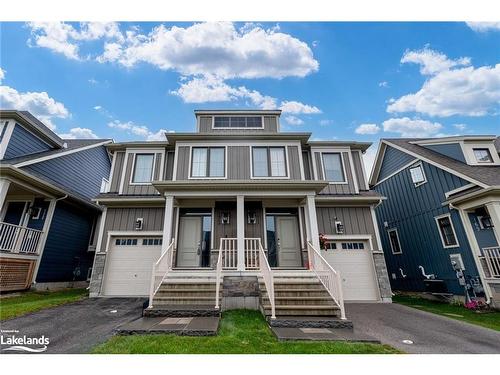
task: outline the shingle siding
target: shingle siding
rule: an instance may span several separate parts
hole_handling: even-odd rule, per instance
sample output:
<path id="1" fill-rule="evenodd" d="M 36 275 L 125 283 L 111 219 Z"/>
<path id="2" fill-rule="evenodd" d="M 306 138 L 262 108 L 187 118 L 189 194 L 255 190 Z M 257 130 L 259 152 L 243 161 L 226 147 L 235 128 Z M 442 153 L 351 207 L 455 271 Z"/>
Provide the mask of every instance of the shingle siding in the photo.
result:
<path id="1" fill-rule="evenodd" d="M 65 189 L 78 194 L 88 199 L 92 199 L 99 194 L 102 178 L 108 178 L 110 169 L 110 161 L 106 150 L 104 146 L 98 146 L 89 149 L 73 153 L 22 167 L 21 168 L 48 181 L 56 184 Z"/>
<path id="2" fill-rule="evenodd" d="M 416 159 L 406 153 L 396 149 L 388 145 L 384 153 L 383 159 L 378 178 L 378 181 L 382 180 L 413 160 Z"/>
<path id="3" fill-rule="evenodd" d="M 9 159 L 22 156 L 50 150 L 51 148 L 50 146 L 20 125 L 16 123 L 7 147 L 4 157 L 4 159 Z"/>

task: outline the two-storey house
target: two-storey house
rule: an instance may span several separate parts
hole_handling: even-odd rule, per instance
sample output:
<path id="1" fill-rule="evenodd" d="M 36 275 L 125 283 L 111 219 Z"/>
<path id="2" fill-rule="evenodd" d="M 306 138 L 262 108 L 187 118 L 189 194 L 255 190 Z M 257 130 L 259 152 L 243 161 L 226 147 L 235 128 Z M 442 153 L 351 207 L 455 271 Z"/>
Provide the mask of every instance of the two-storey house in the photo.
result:
<path id="1" fill-rule="evenodd" d="M 492 305 L 500 308 L 500 139 L 495 136 L 460 136 L 453 137 L 426 139 L 385 139 L 381 140 L 370 182 L 372 188 L 387 198 L 377 209 L 378 224 L 393 289 L 397 290 L 430 293 L 448 298 L 455 296 L 483 297 Z"/>
<path id="2" fill-rule="evenodd" d="M 80 140 L 62 139 L 27 111 L 0 110 L 0 291 L 24 290 L 33 285 L 41 289 L 81 284 L 86 285 L 90 277 L 95 248 L 95 230 L 101 214 L 101 209 L 92 200 L 100 191 L 102 179 L 109 176 L 111 162 L 105 146 L 112 140 L 100 139 Z"/>
<path id="3" fill-rule="evenodd" d="M 312 141 L 310 133 L 280 131 L 280 110 L 195 110 L 196 133 L 167 133 L 165 141 L 117 143 L 106 145 L 112 156 L 112 169 L 106 189 L 95 200 L 104 207 L 104 218 L 101 222 L 91 284 L 91 296 L 151 296 L 150 304 L 175 304 L 172 294 L 161 290 L 162 285 L 179 283 L 194 278 L 203 279 L 219 291 L 223 280 L 230 276 L 241 277 L 257 275 L 268 293 L 277 295 L 264 297 L 264 310 L 274 304 L 278 315 L 286 315 L 286 311 L 307 314 L 307 300 L 319 311 L 333 300 L 337 306 L 342 301 L 391 301 L 391 293 L 373 208 L 383 200 L 381 195 L 369 189 L 362 158 L 370 143 L 334 141 Z M 279 304 L 279 284 L 288 277 L 294 279 L 297 294 L 287 297 L 288 307 Z M 326 289 L 326 294 L 301 294 L 300 278 Z M 215 291 L 206 286 L 210 291 L 205 297 L 184 295 L 183 302 L 200 305 L 204 297 L 214 307 Z"/>

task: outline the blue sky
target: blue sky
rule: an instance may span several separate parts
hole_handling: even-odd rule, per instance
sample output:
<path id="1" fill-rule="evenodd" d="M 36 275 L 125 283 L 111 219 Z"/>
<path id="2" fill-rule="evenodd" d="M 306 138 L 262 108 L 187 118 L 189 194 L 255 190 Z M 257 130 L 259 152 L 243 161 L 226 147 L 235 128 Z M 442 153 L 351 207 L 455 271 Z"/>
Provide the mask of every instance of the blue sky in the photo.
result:
<path id="1" fill-rule="evenodd" d="M 61 135 L 67 137 L 106 137 L 118 141 L 162 138 L 162 131 L 194 131 L 193 109 L 204 108 L 283 108 L 282 125 L 286 131 L 311 131 L 315 139 L 343 139 L 375 142 L 382 137 L 427 137 L 460 134 L 498 134 L 500 127 L 500 24 L 432 23 L 277 23 L 174 23 L 51 23 L 1 23 L 0 107 L 30 110 Z"/>

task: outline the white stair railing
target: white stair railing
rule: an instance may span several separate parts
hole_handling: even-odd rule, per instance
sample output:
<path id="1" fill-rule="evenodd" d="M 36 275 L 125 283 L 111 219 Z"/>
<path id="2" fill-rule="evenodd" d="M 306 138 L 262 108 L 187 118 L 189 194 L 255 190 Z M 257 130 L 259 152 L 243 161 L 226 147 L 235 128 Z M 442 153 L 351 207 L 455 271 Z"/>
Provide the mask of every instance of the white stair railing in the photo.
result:
<path id="1" fill-rule="evenodd" d="M 490 273 L 491 277 L 496 278 L 500 278 L 500 247 L 488 247 L 483 249 L 482 248 L 487 267 Z"/>
<path id="2" fill-rule="evenodd" d="M 225 269 L 237 269 L 237 238 L 220 238 L 220 246 L 219 250 L 222 254 L 222 267 Z"/>
<path id="3" fill-rule="evenodd" d="M 15 253 L 23 253 L 33 255 L 38 255 L 40 241 L 44 232 L 43 231 L 3 222 L 0 222 L 0 250 Z"/>
<path id="4" fill-rule="evenodd" d="M 259 252 L 260 238 L 245 238 L 244 242 L 245 244 L 245 270 L 255 270 L 259 269 Z"/>
<path id="5" fill-rule="evenodd" d="M 274 279 L 273 272 L 270 266 L 266 255 L 261 243 L 260 239 L 258 239 L 259 268 L 261 276 L 263 278 L 271 308 L 271 319 L 276 319 L 275 308 L 274 283 Z"/>
<path id="6" fill-rule="evenodd" d="M 333 269 L 316 248 L 308 241 L 308 250 L 309 262 L 311 266 L 311 270 L 313 271 L 324 286 L 330 295 L 339 306 L 341 313 L 341 319 L 346 319 L 341 280 L 339 272 Z"/>
<path id="7" fill-rule="evenodd" d="M 220 240 L 220 245 L 216 267 L 216 287 L 215 304 L 215 308 L 219 310 L 220 304 L 220 286 L 222 275 L 223 264 L 222 249 L 222 241 L 223 239 Z"/>
<path id="8" fill-rule="evenodd" d="M 160 287 L 163 281 L 166 277 L 169 271 L 171 271 L 173 266 L 173 260 L 174 238 L 171 242 L 167 247 L 155 264 L 153 265 L 150 290 L 149 307 L 153 307 L 153 300 L 154 296 Z"/>

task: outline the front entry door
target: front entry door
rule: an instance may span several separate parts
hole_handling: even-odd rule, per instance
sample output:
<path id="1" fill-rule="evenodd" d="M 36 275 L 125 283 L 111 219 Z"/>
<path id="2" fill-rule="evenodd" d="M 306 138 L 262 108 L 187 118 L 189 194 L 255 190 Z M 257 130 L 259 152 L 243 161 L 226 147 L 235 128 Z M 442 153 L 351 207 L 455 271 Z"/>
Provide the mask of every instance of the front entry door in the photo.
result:
<path id="1" fill-rule="evenodd" d="M 296 216 L 277 216 L 276 219 L 277 244 L 278 266 L 281 267 L 302 267 L 301 251 L 300 247 L 299 228 L 297 218 Z"/>
<path id="2" fill-rule="evenodd" d="M 196 216 L 185 216 L 180 218 L 179 237 L 177 252 L 177 267 L 199 267 L 201 264 L 201 233 L 202 217 Z"/>

